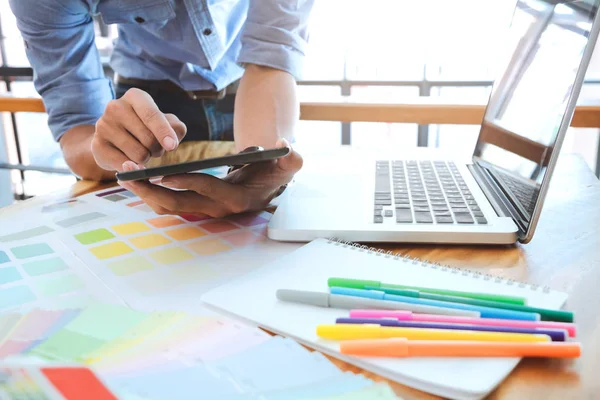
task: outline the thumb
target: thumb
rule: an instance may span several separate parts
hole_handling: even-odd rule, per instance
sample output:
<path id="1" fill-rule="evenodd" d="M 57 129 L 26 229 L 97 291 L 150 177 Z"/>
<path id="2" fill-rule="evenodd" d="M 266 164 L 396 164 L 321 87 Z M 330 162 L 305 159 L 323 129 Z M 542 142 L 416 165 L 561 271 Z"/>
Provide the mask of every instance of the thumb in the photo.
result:
<path id="1" fill-rule="evenodd" d="M 276 146 L 277 148 L 284 147 L 289 147 L 291 150 L 289 154 L 277 160 L 277 165 L 282 172 L 294 174 L 301 169 L 303 164 L 303 160 L 300 154 L 294 150 L 288 141 L 284 138 L 281 138 L 277 141 Z"/>

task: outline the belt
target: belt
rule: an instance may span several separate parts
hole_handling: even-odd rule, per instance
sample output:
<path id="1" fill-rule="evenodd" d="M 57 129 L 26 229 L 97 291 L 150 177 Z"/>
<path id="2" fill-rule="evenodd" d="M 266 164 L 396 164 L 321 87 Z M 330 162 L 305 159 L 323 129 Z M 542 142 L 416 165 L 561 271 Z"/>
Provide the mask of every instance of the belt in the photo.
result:
<path id="1" fill-rule="evenodd" d="M 135 78 L 129 78 L 121 76 L 116 76 L 115 81 L 118 84 L 122 84 L 143 89 L 144 88 L 148 88 L 161 90 L 178 93 L 186 93 L 192 100 L 209 99 L 223 99 L 226 94 L 232 94 L 236 92 L 239 85 L 239 80 L 235 81 L 226 87 L 218 91 L 214 90 L 205 90 L 187 91 L 169 80 L 147 80 Z"/>

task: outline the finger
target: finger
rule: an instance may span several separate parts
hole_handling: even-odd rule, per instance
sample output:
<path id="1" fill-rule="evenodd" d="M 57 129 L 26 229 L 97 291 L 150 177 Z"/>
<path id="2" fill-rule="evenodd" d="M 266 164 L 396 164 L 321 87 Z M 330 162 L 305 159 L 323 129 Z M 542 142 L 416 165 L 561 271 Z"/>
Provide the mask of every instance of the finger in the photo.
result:
<path id="1" fill-rule="evenodd" d="M 159 109 L 152 98 L 149 94 L 139 89 L 134 88 L 127 91 L 123 97 L 131 106 L 140 119 L 158 140 L 166 151 L 172 151 L 176 149 L 179 143 L 177 134 L 168 122 L 166 117 Z"/>
<path id="2" fill-rule="evenodd" d="M 129 102 L 122 100 L 113 100 L 107 105 L 105 113 L 97 125 L 97 131 L 101 131 L 98 126 L 107 128 L 109 132 L 104 132 L 107 138 L 112 134 L 116 127 L 119 127 L 121 131 L 124 130 L 136 139 L 140 144 L 146 148 L 152 157 L 160 157 L 164 152 L 164 150 L 156 138 L 140 119 Z"/>
<path id="3" fill-rule="evenodd" d="M 151 156 L 150 151 L 139 142 L 139 141 L 120 125 L 114 125 L 106 123 L 108 125 L 97 131 L 97 135 L 102 139 L 110 143 L 114 147 L 121 151 L 128 159 L 136 163 L 141 164 L 147 163 Z M 99 125 L 101 124 L 99 120 Z"/>
<path id="4" fill-rule="evenodd" d="M 172 114 L 165 114 L 165 116 L 167 120 L 176 133 L 178 138 L 179 142 L 184 138 L 187 132 L 187 128 L 186 126 L 176 115 Z"/>
<path id="5" fill-rule="evenodd" d="M 172 214 L 195 214 L 200 213 L 219 218 L 227 215 L 227 211 L 220 205 L 209 199 L 191 191 L 182 191 L 176 192 L 163 187 L 140 181 L 127 181 L 119 184 L 140 197 L 147 203 L 162 207 Z"/>
<path id="6" fill-rule="evenodd" d="M 284 157 L 278 158 L 277 163 L 278 169 L 282 172 L 286 174 L 294 174 L 302 168 L 303 164 L 303 160 L 301 156 L 298 152 L 294 151 L 290 144 L 285 138 L 282 138 L 277 141 L 276 147 L 290 147 L 291 150 L 289 154 Z"/>
<path id="7" fill-rule="evenodd" d="M 129 111 L 126 117 L 119 119 L 119 122 L 123 128 L 139 141 L 149 152 L 152 158 L 160 157 L 164 154 L 164 150 L 158 140 L 137 115 L 128 103 L 125 107 L 129 108 Z"/>
<path id="8" fill-rule="evenodd" d="M 95 162 L 103 169 L 114 171 L 122 171 L 122 165 L 129 160 L 127 156 L 108 142 L 96 136 L 91 143 L 92 152 Z"/>
<path id="9" fill-rule="evenodd" d="M 232 184 L 223 180 L 207 174 L 182 174 L 162 178 L 161 183 L 166 186 L 175 189 L 191 190 L 220 204 L 224 204 L 231 212 L 236 213 L 246 211 L 248 204 L 247 195 L 243 186 Z"/>

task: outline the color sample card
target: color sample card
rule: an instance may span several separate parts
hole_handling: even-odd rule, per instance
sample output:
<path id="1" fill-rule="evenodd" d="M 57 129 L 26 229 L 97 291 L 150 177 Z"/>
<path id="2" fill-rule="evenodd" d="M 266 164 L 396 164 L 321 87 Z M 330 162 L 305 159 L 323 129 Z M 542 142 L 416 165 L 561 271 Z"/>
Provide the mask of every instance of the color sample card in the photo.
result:
<path id="1" fill-rule="evenodd" d="M 0 263 L 0 312 L 5 312 L 11 310 L 25 310 L 41 306 L 49 308 L 70 305 L 79 307 L 84 306 L 94 301 L 122 304 L 122 300 L 93 275 L 83 263 L 60 241 L 56 238 L 53 232 L 46 235 L 33 237 L 27 240 L 19 240 L 6 243 L 0 243 L 0 254 L 5 262 Z"/>
<path id="2" fill-rule="evenodd" d="M 18 259 L 27 259 L 50 254 L 54 253 L 54 250 L 46 243 L 40 242 L 26 245 L 11 247 L 10 250 L 14 256 Z"/>
<path id="3" fill-rule="evenodd" d="M 301 244 L 271 242 L 266 237 L 266 228 L 271 215 L 267 212 L 255 212 L 231 216 L 223 219 L 213 219 L 203 215 L 160 215 L 142 210 L 143 201 L 121 187 L 84 195 L 82 201 L 107 217 L 59 231 L 58 236 L 105 284 L 119 294 L 128 304 L 143 310 L 178 310 L 191 311 L 201 305 L 198 299 L 199 295 L 229 279 L 240 276 L 259 267 L 265 262 L 297 249 Z M 125 196 L 127 200 L 113 201 L 112 196 Z M 79 213 L 85 214 L 81 207 Z"/>
<path id="4" fill-rule="evenodd" d="M 211 312 L 198 310 L 194 315 L 181 312 L 139 312 L 126 307 L 100 304 L 80 309 L 36 310 L 23 314 L 8 314 L 0 317 L 0 356 L 33 356 L 47 360 L 42 364 L 28 362 L 24 364 L 0 364 L 0 389 L 14 398 L 93 400 L 111 400 L 119 398 L 170 399 L 197 399 L 202 392 L 202 398 L 257 399 L 297 399 L 318 398 L 347 399 L 370 398 L 389 400 L 396 398 L 387 385 L 377 384 L 363 376 L 341 371 L 322 354 L 310 351 L 292 340 L 269 335 L 259 329 Z"/>
<path id="5" fill-rule="evenodd" d="M 53 400 L 117 400 L 116 396 L 94 372 L 85 366 L 65 365 L 48 365 L 44 366 L 14 363 L 0 363 L 0 394 L 12 399 Z"/>
<path id="6" fill-rule="evenodd" d="M 41 236 L 54 231 L 53 229 L 47 226 L 40 226 L 34 228 L 23 231 L 19 231 L 6 235 L 0 236 L 0 243 L 5 242 L 10 242 L 14 241 L 25 240 L 35 237 Z"/>
<path id="7" fill-rule="evenodd" d="M 79 215 L 62 219 L 55 221 L 55 224 L 63 228 L 68 228 L 80 225 L 99 219 L 106 217 L 106 215 L 99 212 L 90 212 Z"/>
<path id="8" fill-rule="evenodd" d="M 156 215 L 137 195 L 118 187 L 89 194 L 72 201 L 53 201 L 42 205 L 23 209 L 22 213 L 2 214 L 0 226 L 20 228 L 11 230 L 2 230 L 0 244 L 0 311 L 27 309 L 43 304 L 49 307 L 81 307 L 101 300 L 108 303 L 125 303 L 143 310 L 177 310 L 192 311 L 201 306 L 200 295 L 213 287 L 258 268 L 264 263 L 296 249 L 300 244 L 270 242 L 266 237 L 266 229 L 271 213 L 257 211 L 216 220 L 203 215 Z"/>

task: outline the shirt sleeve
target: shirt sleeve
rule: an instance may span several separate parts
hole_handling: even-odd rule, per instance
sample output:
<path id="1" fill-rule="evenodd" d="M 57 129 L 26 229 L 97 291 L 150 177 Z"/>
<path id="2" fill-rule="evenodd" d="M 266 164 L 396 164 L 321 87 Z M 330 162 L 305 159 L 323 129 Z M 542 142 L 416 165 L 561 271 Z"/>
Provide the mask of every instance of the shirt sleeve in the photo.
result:
<path id="1" fill-rule="evenodd" d="M 271 67 L 285 71 L 293 75 L 296 79 L 300 79 L 308 38 L 308 22 L 310 13 L 314 4 L 314 0 L 250 0 L 247 18 L 241 36 L 241 48 L 237 61 L 241 64 L 249 63 Z"/>
<path id="2" fill-rule="evenodd" d="M 115 97 L 112 83 L 105 77 L 96 46 L 93 22 L 88 5 L 82 0 L 10 0 L 10 5 L 17 19 L 17 24 L 25 43 L 27 57 L 34 71 L 34 86 L 43 99 L 49 118 L 49 126 L 55 139 L 59 140 L 66 131 L 76 126 L 86 124 L 95 124 L 103 113 L 107 103 Z"/>

